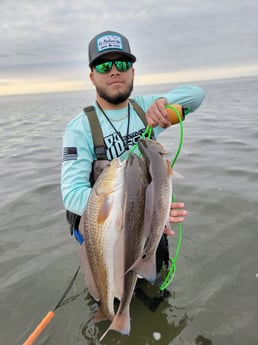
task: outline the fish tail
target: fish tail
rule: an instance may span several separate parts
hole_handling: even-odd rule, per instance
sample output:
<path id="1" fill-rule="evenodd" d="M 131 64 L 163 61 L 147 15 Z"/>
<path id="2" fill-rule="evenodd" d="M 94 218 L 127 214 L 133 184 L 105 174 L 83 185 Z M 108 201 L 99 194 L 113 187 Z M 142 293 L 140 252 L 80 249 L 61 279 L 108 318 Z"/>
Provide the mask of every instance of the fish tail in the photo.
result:
<path id="1" fill-rule="evenodd" d="M 99 340 L 100 341 L 102 341 L 109 331 L 112 330 L 117 331 L 124 335 L 129 335 L 130 333 L 130 321 L 129 308 L 127 308 L 122 312 L 121 313 L 118 311 L 109 327 L 104 333 Z"/>
<path id="2" fill-rule="evenodd" d="M 125 275 L 130 271 L 134 271 L 139 275 L 144 278 L 151 283 L 155 283 L 157 273 L 156 272 L 156 255 L 154 254 L 148 257 L 147 258 L 145 253 L 142 253 L 140 257 L 133 263 L 125 273 Z"/>

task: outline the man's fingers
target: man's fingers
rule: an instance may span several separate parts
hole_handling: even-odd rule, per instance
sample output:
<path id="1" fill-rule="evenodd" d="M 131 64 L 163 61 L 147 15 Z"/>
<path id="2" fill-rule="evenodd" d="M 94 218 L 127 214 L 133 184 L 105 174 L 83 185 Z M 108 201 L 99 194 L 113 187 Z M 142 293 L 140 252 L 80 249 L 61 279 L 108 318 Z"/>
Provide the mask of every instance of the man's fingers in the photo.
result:
<path id="1" fill-rule="evenodd" d="M 167 235 L 171 236 L 175 235 L 175 232 L 173 230 L 166 227 L 165 228 L 163 233 Z"/>

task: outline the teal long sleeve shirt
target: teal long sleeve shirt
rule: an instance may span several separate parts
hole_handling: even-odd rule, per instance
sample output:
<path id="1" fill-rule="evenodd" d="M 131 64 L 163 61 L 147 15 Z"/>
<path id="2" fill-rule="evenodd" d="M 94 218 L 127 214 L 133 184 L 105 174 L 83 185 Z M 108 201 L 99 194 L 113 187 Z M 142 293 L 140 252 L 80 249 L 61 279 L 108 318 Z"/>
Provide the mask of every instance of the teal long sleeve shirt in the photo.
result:
<path id="1" fill-rule="evenodd" d="M 63 138 L 63 156 L 61 178 L 61 187 L 63 202 L 66 209 L 81 216 L 85 209 L 91 189 L 90 180 L 90 176 L 92 168 L 92 163 L 96 158 L 94 151 L 93 140 L 88 119 L 83 110 L 82 112 L 67 124 Z M 146 128 L 130 104 L 130 122 L 128 127 L 128 108 L 116 110 L 105 110 L 106 114 L 111 121 L 113 125 L 107 120 L 95 103 L 94 105 L 103 133 L 104 140 L 107 150 L 107 156 L 109 160 L 119 156 L 122 161 L 125 157 L 127 152 L 126 144 L 130 148 L 135 144 Z M 133 98 L 145 112 L 153 102 L 159 98 L 166 98 L 168 104 L 179 104 L 193 112 L 200 106 L 204 98 L 204 91 L 200 88 L 196 86 L 182 86 L 163 94 L 136 96 Z M 164 129 L 158 126 L 154 128 L 154 134 L 156 138 Z"/>

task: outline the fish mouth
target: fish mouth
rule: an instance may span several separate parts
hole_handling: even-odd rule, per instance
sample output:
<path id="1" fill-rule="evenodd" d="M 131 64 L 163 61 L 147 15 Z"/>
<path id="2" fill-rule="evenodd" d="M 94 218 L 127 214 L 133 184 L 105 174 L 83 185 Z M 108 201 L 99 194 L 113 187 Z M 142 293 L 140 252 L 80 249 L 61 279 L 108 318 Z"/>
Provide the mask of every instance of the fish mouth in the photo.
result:
<path id="1" fill-rule="evenodd" d="M 161 155 L 166 155 L 167 153 L 166 149 L 158 142 L 156 140 L 145 138 L 140 138 L 138 141 L 138 146 L 141 153 L 144 154 L 144 153 L 148 148 L 149 147 L 150 149 L 154 149 L 155 146 L 155 151 L 159 153 Z"/>
<path id="2" fill-rule="evenodd" d="M 146 150 L 148 145 L 147 144 L 147 140 L 151 140 L 149 139 L 140 138 L 138 141 L 138 145 L 139 149 L 141 152 L 142 153 Z"/>
<path id="3" fill-rule="evenodd" d="M 138 141 L 139 146 L 146 146 L 144 147 L 148 146 L 146 144 L 146 139 L 144 138 L 140 138 Z"/>

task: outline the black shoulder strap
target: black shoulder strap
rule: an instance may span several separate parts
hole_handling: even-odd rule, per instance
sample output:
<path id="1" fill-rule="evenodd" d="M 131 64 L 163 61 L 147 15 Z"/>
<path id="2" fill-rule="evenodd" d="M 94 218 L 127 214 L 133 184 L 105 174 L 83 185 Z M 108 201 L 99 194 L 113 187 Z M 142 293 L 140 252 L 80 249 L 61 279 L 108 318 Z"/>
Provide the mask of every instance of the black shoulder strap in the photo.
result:
<path id="1" fill-rule="evenodd" d="M 88 118 L 91 129 L 93 139 L 95 154 L 96 154 L 97 160 L 107 160 L 105 146 L 103 138 L 103 133 L 94 107 L 93 106 L 89 106 L 83 109 Z"/>
<path id="2" fill-rule="evenodd" d="M 95 153 L 97 158 L 97 160 L 107 160 L 105 145 L 103 137 L 103 133 L 97 116 L 96 113 L 94 106 L 89 106 L 83 109 L 88 118 L 91 129 L 93 140 Z M 144 110 L 132 99 L 129 99 L 129 100 L 135 111 L 141 119 L 146 128 L 147 127 L 147 123 Z M 152 136 L 153 138 L 153 133 Z"/>
<path id="3" fill-rule="evenodd" d="M 141 119 L 143 123 L 145 126 L 146 127 L 148 126 L 144 110 L 137 104 L 139 103 L 136 103 L 134 99 L 129 99 L 129 100 L 133 107 L 136 112 Z M 152 129 L 151 136 L 151 138 L 154 139 L 154 134 Z"/>
<path id="4" fill-rule="evenodd" d="M 134 99 L 129 99 L 130 102 L 136 112 L 141 119 L 145 126 L 146 127 L 147 127 L 147 123 L 144 110 L 136 103 Z"/>

